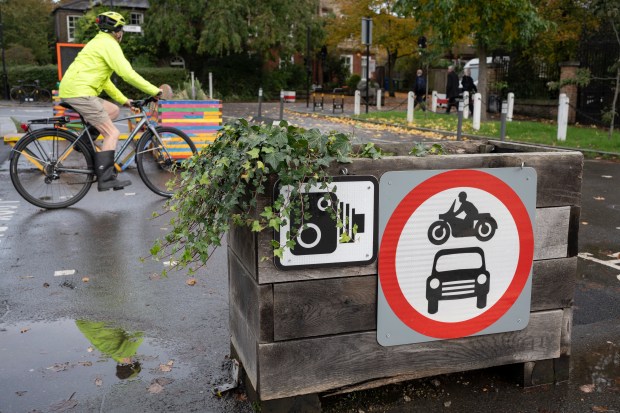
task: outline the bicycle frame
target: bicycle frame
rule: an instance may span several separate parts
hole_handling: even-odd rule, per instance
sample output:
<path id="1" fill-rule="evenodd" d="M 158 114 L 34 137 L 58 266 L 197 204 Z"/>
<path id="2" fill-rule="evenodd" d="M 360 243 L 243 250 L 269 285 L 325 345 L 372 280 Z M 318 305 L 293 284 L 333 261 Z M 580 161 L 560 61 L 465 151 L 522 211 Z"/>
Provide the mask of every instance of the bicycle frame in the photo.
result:
<path id="1" fill-rule="evenodd" d="M 170 154 L 166 146 L 161 144 L 161 138 L 156 129 L 157 123 L 149 120 L 149 116 L 144 109 L 144 107 L 140 107 L 140 113 L 122 118 L 115 119 L 114 123 L 132 119 L 140 119 L 115 154 L 114 162 L 118 165 L 120 159 L 125 151 L 141 131 L 141 129 L 145 126 L 159 142 L 158 147 L 151 148 L 147 151 L 153 151 L 163 149 L 169 157 Z M 87 136 L 91 146 L 93 153 L 97 150 L 89 130 L 85 123 L 84 129 L 78 134 L 66 128 L 66 132 L 76 135 L 76 140 L 59 155 L 58 161 L 62 162 L 74 149 L 77 142 Z M 48 162 L 37 157 L 31 153 L 23 153 L 26 158 L 36 166 L 39 170 L 43 171 Z M 135 158 L 137 153 L 132 150 L 129 156 L 124 159 L 117 168 L 122 171 L 126 169 Z M 67 168 L 58 167 L 58 171 L 85 174 L 94 174 L 94 170 L 78 170 Z"/>

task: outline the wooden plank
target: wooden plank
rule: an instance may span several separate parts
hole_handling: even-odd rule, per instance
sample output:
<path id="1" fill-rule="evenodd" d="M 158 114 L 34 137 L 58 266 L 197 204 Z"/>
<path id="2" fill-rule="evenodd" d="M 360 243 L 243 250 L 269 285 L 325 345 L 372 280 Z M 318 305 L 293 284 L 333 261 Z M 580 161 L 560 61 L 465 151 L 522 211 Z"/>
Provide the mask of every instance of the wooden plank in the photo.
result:
<path id="1" fill-rule="evenodd" d="M 258 234 L 257 256 L 259 273 L 258 278 L 260 284 L 277 283 L 326 278 L 335 278 L 357 276 L 363 276 L 377 274 L 377 262 L 363 266 L 335 267 L 327 269 L 311 269 L 279 270 L 273 263 L 273 251 L 270 243 L 273 236 L 272 231 L 264 231 Z M 540 208 L 536 209 L 535 238 L 535 260 L 562 258 L 567 256 L 568 241 L 571 209 L 569 206 L 553 208 Z M 260 259 L 267 256 L 267 260 Z"/>
<path id="2" fill-rule="evenodd" d="M 294 282 L 273 285 L 274 341 L 278 341 L 335 334 L 376 330 L 377 282 L 376 275 Z M 574 276 L 577 264 L 577 257 L 534 261 L 532 281 L 531 311 L 553 310 L 572 306 L 575 284 Z"/>
<path id="3" fill-rule="evenodd" d="M 571 207 L 550 208 L 537 208 L 536 213 L 535 242 L 535 249 L 534 260 L 557 258 L 567 256 Z"/>
<path id="4" fill-rule="evenodd" d="M 273 292 L 272 285 L 265 285 L 259 286 L 253 278 L 242 265 L 238 257 L 229 249 L 228 253 L 229 271 L 229 286 L 230 290 L 229 297 L 231 307 L 235 307 L 246 323 L 252 331 L 252 335 L 260 342 L 273 342 Z"/>
<path id="5" fill-rule="evenodd" d="M 324 391 L 380 378 L 405 375 L 409 378 L 427 377 L 441 374 L 537 360 L 556 358 L 560 356 L 560 339 L 563 310 L 533 313 L 528 327 L 521 331 L 407 345 L 383 347 L 377 343 L 375 331 L 259 345 L 259 390 L 262 401 Z"/>
<path id="6" fill-rule="evenodd" d="M 538 311 L 565 308 L 569 308 L 573 305 L 573 301 L 575 286 L 575 277 L 577 266 L 577 257 L 565 258 L 535 261 L 533 266 L 532 287 L 531 311 Z"/>
<path id="7" fill-rule="evenodd" d="M 377 298 L 377 277 L 373 275 L 364 277 L 353 277 L 282 284 L 274 284 L 274 340 L 277 341 L 300 337 L 305 337 L 367 330 L 375 327 Z"/>
<path id="8" fill-rule="evenodd" d="M 335 165 L 330 168 L 330 172 L 335 175 L 339 174 L 342 167 L 347 168 L 349 174 L 356 175 L 371 175 L 379 178 L 388 171 L 458 169 L 493 168 L 526 166 L 535 168 L 538 176 L 537 185 L 537 208 L 568 205 L 581 206 L 581 190 L 583 163 L 583 155 L 578 152 L 545 152 L 543 153 L 491 153 L 448 155 L 419 157 L 405 156 L 398 156 L 386 157 L 380 160 L 364 159 L 355 159 L 352 163 L 344 165 Z"/>

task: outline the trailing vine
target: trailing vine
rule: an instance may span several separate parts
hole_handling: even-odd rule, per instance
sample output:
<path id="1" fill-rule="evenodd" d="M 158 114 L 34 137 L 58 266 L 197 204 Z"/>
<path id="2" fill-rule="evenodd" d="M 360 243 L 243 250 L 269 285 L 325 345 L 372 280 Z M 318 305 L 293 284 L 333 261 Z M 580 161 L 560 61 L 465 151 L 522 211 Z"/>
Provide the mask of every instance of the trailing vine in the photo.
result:
<path id="1" fill-rule="evenodd" d="M 255 233 L 267 229 L 279 230 L 290 223 L 289 228 L 293 228 L 286 236 L 284 245 L 272 240 L 273 254 L 282 258 L 285 248 L 294 248 L 298 234 L 307 227 L 305 223 L 311 218 L 308 192 L 311 187 L 320 188 L 327 199 L 336 189 L 326 169 L 334 163 L 351 163 L 351 156 L 377 159 L 390 155 L 370 142 L 362 146 L 353 154 L 350 136 L 343 133 L 333 132 L 325 134 L 316 129 L 308 130 L 290 125 L 283 120 L 279 125 L 251 124 L 242 118 L 224 125 L 213 143 L 204 147 L 199 154 L 188 159 L 183 165 L 181 189 L 166 203 L 165 212 L 171 212 L 171 229 L 163 238 L 155 241 L 150 253 L 157 258 L 167 257 L 176 269 L 188 268 L 191 273 L 208 261 L 215 249 L 221 245 L 223 237 L 232 225 L 245 226 Z M 259 205 L 258 199 L 276 184 L 290 188 L 267 205 Z M 443 153 L 442 145 L 417 144 L 409 154 L 421 156 Z M 340 229 L 349 223 L 343 222 L 333 204 L 329 212 Z M 340 242 L 348 242 L 355 238 L 356 230 L 354 225 L 350 234 L 343 230 Z"/>
<path id="2" fill-rule="evenodd" d="M 352 148 L 349 136 L 335 132 L 324 134 L 315 129 L 308 130 L 290 125 L 283 121 L 278 125 L 250 125 L 246 120 L 240 119 L 224 126 L 215 141 L 185 163 L 181 188 L 166 205 L 166 210 L 173 213 L 170 232 L 151 247 L 151 254 L 159 258 L 170 257 L 176 268 L 188 267 L 191 272 L 208 261 L 215 248 L 221 245 L 222 238 L 232 225 L 248 226 L 255 233 L 267 228 L 279 229 L 291 218 L 291 211 L 303 211 L 294 214 L 296 227 L 301 229 L 304 221 L 310 218 L 304 206 L 308 201 L 308 196 L 304 189 L 315 185 L 325 189 L 331 181 L 325 170 L 332 162 L 349 163 Z M 258 197 L 265 194 L 267 186 L 278 180 L 281 186 L 290 185 L 292 189 L 288 197 L 279 196 L 272 205 L 263 206 L 259 212 Z M 295 244 L 296 232 L 287 235 L 286 246 L 273 241 L 274 255 L 282 256 L 284 248 L 292 248 Z"/>

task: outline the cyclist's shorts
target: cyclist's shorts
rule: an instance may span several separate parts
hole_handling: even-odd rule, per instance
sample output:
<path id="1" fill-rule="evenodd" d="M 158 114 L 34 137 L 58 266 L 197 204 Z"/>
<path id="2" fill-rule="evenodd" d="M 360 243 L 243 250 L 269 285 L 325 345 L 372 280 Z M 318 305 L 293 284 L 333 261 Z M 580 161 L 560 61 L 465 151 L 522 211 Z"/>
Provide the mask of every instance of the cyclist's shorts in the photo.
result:
<path id="1" fill-rule="evenodd" d="M 110 118 L 103 105 L 104 100 L 98 97 L 92 96 L 88 96 L 86 97 L 64 98 L 62 100 L 69 104 L 82 115 L 86 122 L 87 122 L 94 126 L 100 125 L 111 119 Z"/>

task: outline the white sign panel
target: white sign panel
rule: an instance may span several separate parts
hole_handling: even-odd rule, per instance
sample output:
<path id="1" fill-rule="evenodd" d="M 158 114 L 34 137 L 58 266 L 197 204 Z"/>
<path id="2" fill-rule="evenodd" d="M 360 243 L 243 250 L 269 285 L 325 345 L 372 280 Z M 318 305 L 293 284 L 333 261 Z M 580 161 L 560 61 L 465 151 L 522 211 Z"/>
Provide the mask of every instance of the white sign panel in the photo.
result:
<path id="1" fill-rule="evenodd" d="M 533 228 L 536 200 L 536 174 L 533 168 L 498 168 L 478 170 L 388 172 L 382 176 L 380 187 L 381 218 L 380 222 L 379 276 L 377 339 L 381 345 L 394 345 L 519 330 L 525 328 L 529 320 L 531 279 L 534 245 Z"/>
<path id="2" fill-rule="evenodd" d="M 281 269 L 368 264 L 375 260 L 377 247 L 377 219 L 378 181 L 373 176 L 344 176 L 342 177 L 333 177 L 333 182 L 325 188 L 315 186 L 300 189 L 303 193 L 307 190 L 309 198 L 307 209 L 311 216 L 300 227 L 305 226 L 295 239 L 296 245 L 291 249 L 285 249 L 282 259 L 275 257 L 275 265 Z M 291 232 L 290 221 L 275 233 L 275 239 L 282 245 L 286 244 L 287 233 Z M 290 196 L 291 186 L 280 187 L 276 184 L 275 196 L 282 194 L 286 198 Z M 342 242 L 344 233 L 351 237 L 350 241 Z M 344 224 L 340 229 L 337 223 L 338 219 Z"/>

